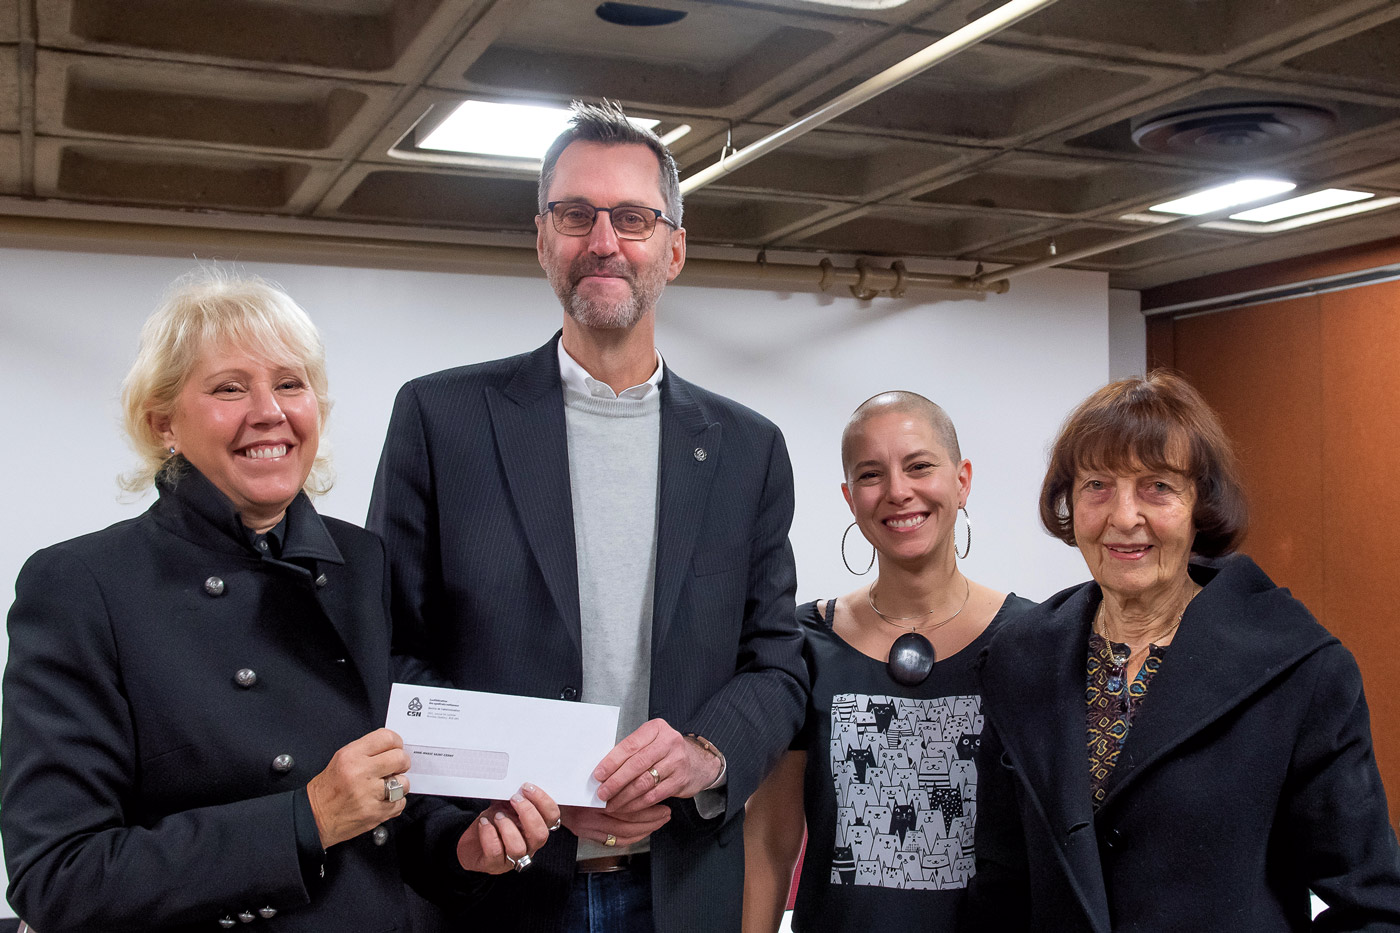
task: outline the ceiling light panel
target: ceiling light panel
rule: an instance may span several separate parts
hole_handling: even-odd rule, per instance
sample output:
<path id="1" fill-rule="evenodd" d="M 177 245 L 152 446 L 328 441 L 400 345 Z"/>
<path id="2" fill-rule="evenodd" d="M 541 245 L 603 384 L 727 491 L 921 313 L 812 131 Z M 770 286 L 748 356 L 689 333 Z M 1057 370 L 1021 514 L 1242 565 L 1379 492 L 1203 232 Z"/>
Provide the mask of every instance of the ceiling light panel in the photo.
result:
<path id="1" fill-rule="evenodd" d="M 1167 202 L 1154 205 L 1149 209 L 1154 212 L 1196 216 L 1209 213 L 1286 192 L 1295 189 L 1297 184 L 1280 179 L 1246 178 L 1231 183 L 1210 188 Z"/>
<path id="2" fill-rule="evenodd" d="M 477 100 L 467 100 L 460 104 L 416 145 L 417 149 L 523 159 L 539 161 L 555 138 L 568 127 L 571 109 L 534 105 L 499 103 Z M 630 118 L 633 124 L 650 130 L 659 124 L 658 120 Z"/>
<path id="3" fill-rule="evenodd" d="M 1375 196 L 1373 193 L 1341 189 L 1327 189 L 1319 191 L 1230 215 L 1231 220 L 1267 223 L 1366 200 Z"/>

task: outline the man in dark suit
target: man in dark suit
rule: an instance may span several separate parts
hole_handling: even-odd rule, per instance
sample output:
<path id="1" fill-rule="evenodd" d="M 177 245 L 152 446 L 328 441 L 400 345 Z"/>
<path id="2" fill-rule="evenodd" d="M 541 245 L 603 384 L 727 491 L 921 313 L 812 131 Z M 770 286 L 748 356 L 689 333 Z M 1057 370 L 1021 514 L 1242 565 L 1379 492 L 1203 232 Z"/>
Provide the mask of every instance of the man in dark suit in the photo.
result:
<path id="1" fill-rule="evenodd" d="M 541 264 L 565 309 L 562 333 L 533 353 L 422 377 L 407 384 L 397 399 L 370 508 L 369 526 L 384 537 L 393 563 L 396 648 L 422 659 L 461 688 L 618 705 L 620 741 L 595 770 L 606 809 L 564 808 L 563 828 L 523 872 L 498 879 L 471 916 L 513 930 L 737 930 L 742 902 L 742 807 L 800 725 L 806 685 L 793 606 L 795 579 L 788 533 L 793 507 L 792 473 L 781 433 L 758 414 L 688 382 L 668 369 L 653 345 L 656 300 L 684 264 L 686 242 L 676 165 L 656 135 L 633 126 L 615 106 L 576 106 L 573 122 L 546 154 L 540 180 L 537 248 Z"/>

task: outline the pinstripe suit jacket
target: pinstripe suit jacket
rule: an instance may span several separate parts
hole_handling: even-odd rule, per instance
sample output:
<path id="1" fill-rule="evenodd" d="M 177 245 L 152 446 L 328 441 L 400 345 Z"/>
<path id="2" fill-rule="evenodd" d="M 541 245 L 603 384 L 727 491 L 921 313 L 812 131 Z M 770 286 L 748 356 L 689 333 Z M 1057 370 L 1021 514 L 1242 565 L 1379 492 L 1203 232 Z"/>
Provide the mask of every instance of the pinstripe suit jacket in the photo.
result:
<path id="1" fill-rule="evenodd" d="M 682 379 L 669 369 L 663 379 L 650 711 L 679 730 L 705 735 L 727 755 L 728 805 L 722 817 L 704 821 L 690 801 L 672 800 L 673 820 L 651 838 L 655 927 L 659 932 L 739 929 L 743 877 L 742 816 L 744 803 L 787 745 L 802 719 L 806 682 L 794 612 L 795 572 L 787 536 L 794 506 L 791 469 L 782 435 L 766 418 Z M 370 506 L 369 526 L 383 536 L 393 563 L 396 651 L 421 659 L 461 688 L 582 701 L 582 637 L 565 422 L 555 337 L 529 354 L 424 376 L 405 385 L 397 398 Z M 473 921 L 499 920 L 503 929 L 556 931 L 572 879 L 576 841 L 562 831 L 540 852 L 529 872 L 498 878 L 472 914 Z"/>

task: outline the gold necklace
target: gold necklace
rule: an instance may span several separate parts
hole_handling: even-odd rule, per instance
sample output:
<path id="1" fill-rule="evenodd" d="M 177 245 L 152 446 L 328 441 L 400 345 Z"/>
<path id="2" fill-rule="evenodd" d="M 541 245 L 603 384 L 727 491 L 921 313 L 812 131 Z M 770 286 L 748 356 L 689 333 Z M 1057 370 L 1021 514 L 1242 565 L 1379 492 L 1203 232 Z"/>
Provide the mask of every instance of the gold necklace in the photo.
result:
<path id="1" fill-rule="evenodd" d="M 878 580 L 873 582 L 867 591 L 867 601 L 871 609 L 884 621 L 901 629 L 907 629 L 899 622 L 908 622 L 921 619 L 936 611 L 937 607 L 911 617 L 898 617 L 890 616 L 881 611 L 875 603 L 874 586 Z M 936 630 L 954 620 L 963 610 L 967 604 L 970 596 L 970 583 L 965 576 L 965 596 L 959 608 L 954 614 L 930 627 L 930 631 Z M 909 632 L 918 632 L 919 624 L 907 626 Z"/>
<path id="2" fill-rule="evenodd" d="M 1138 655 L 1147 653 L 1159 639 L 1170 638 L 1180 626 L 1186 608 L 1194 597 L 1194 592 L 1178 615 L 1174 623 L 1160 635 L 1150 639 L 1142 648 L 1134 649 L 1125 642 L 1123 644 L 1129 648 L 1129 654 L 1125 657 L 1119 655 L 1115 648 L 1115 643 L 1108 633 L 1105 606 L 1105 602 L 1101 600 L 1090 630 L 1102 637 L 1108 647 L 1115 667 L 1127 668 Z"/>

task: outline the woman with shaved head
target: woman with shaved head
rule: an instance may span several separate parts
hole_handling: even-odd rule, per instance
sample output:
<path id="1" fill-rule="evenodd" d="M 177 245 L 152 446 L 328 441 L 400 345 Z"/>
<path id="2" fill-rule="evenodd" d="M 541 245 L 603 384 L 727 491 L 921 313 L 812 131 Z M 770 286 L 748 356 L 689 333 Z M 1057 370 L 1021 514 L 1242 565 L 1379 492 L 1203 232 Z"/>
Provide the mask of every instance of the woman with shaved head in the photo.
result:
<path id="1" fill-rule="evenodd" d="M 778 928 L 805 825 L 809 835 L 792 927 L 801 932 L 850 930 L 950 930 L 973 865 L 972 842 L 977 780 L 973 757 L 984 721 L 969 665 L 995 625 L 1008 613 L 1032 604 L 968 580 L 957 565 L 971 548 L 971 526 L 958 533 L 971 487 L 972 465 L 962 457 L 954 427 L 944 409 L 912 391 L 890 391 L 871 398 L 856 409 L 842 435 L 843 494 L 854 518 L 842 540 L 843 558 L 854 574 L 878 569 L 874 579 L 847 595 L 799 606 L 812 689 L 805 725 L 787 756 L 747 805 L 744 933 L 772 933 Z M 853 559 L 854 537 L 862 537 L 874 547 L 868 558 Z"/>

